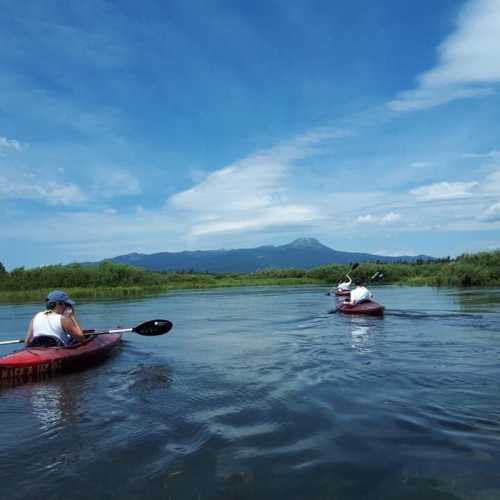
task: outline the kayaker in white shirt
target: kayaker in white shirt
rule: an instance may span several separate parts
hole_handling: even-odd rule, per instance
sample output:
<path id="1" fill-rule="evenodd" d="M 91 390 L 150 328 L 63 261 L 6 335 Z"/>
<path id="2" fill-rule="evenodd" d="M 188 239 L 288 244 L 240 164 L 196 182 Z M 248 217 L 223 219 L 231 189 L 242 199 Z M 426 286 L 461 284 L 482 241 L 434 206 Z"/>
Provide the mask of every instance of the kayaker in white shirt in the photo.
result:
<path id="1" fill-rule="evenodd" d="M 54 290 L 47 295 L 46 302 L 46 310 L 37 313 L 32 319 L 28 327 L 25 339 L 26 345 L 63 345 L 67 346 L 72 344 L 76 341 L 81 342 L 85 341 L 85 337 L 81 328 L 76 318 L 74 308 L 75 303 L 65 292 L 58 290 Z"/>
<path id="2" fill-rule="evenodd" d="M 353 305 L 372 300 L 373 294 L 366 288 L 362 282 L 358 282 L 356 288 L 352 289 L 350 295 L 350 300 L 345 302 Z"/>

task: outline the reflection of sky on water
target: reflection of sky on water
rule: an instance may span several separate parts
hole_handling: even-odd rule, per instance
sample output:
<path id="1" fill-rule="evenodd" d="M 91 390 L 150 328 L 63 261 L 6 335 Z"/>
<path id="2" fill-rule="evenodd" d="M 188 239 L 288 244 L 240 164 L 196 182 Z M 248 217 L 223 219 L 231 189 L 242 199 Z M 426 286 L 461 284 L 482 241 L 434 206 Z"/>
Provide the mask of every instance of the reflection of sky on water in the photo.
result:
<path id="1" fill-rule="evenodd" d="M 31 401 L 33 410 L 33 414 L 38 420 L 41 432 L 45 432 L 50 430 L 62 423 L 64 419 L 63 402 L 64 395 L 59 385 L 48 384 L 46 385 L 38 386 L 34 387 L 31 396 Z"/>
<path id="2" fill-rule="evenodd" d="M 33 415 L 37 421 L 39 431 L 43 434 L 50 434 L 62 428 L 69 423 L 75 423 L 77 399 L 78 393 L 75 393 L 75 388 L 64 381 L 57 382 L 53 381 L 40 384 L 35 384 L 30 387 L 30 399 Z"/>
<path id="3" fill-rule="evenodd" d="M 351 332 L 351 347 L 357 351 L 363 354 L 371 351 L 371 341 L 370 337 L 373 332 L 373 327 L 365 323 L 364 319 L 353 316 L 351 319 L 352 321 Z"/>

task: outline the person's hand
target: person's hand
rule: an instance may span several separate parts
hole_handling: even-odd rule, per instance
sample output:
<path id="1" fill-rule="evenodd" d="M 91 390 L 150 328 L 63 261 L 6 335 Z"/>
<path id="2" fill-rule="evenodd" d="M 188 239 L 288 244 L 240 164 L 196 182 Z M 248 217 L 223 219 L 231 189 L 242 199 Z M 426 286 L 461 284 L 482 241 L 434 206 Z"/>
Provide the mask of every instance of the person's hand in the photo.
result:
<path id="1" fill-rule="evenodd" d="M 73 319 L 75 316 L 75 312 L 72 306 L 67 306 L 64 312 L 64 316 L 70 319 Z"/>

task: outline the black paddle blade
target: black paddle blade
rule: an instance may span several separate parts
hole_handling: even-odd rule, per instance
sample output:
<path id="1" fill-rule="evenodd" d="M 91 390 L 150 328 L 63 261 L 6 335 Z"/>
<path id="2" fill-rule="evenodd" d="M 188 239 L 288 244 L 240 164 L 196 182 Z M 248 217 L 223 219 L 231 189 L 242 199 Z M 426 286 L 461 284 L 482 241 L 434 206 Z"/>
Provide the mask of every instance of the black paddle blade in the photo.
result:
<path id="1" fill-rule="evenodd" d="M 359 266 L 359 262 L 358 264 L 357 262 L 353 264 L 351 268 L 351 271 L 355 269 Z"/>
<path id="2" fill-rule="evenodd" d="M 170 331 L 173 325 L 169 320 L 158 319 L 145 322 L 133 328 L 132 331 L 141 335 L 148 336 L 155 336 L 162 335 Z"/>

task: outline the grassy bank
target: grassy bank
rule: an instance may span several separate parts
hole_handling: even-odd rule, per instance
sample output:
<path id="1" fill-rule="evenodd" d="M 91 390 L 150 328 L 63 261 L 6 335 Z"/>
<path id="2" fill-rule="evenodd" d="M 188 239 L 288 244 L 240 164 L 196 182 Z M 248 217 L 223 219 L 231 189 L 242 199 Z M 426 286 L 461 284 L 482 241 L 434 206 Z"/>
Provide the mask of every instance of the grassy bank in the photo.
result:
<path id="1" fill-rule="evenodd" d="M 157 294 L 179 289 L 197 289 L 223 287 L 282 285 L 293 285 L 321 283 L 321 280 L 296 275 L 295 270 L 280 271 L 275 275 L 267 273 L 243 274 L 232 273 L 222 274 L 196 273 L 153 273 L 125 265 L 106 262 L 99 266 L 89 267 L 73 264 L 65 266 L 49 266 L 27 270 L 18 268 L 10 273 L 0 274 L 0 302 L 6 303 L 25 302 L 42 302 L 50 291 L 57 288 L 63 289 L 74 299 L 92 299 L 138 297 Z"/>
<path id="2" fill-rule="evenodd" d="M 31 269 L 18 268 L 10 272 L 0 269 L 0 302 L 42 301 L 50 290 L 60 287 L 77 299 L 116 298 L 150 295 L 177 289 L 270 285 L 332 284 L 342 279 L 349 270 L 351 266 L 334 264 L 306 270 L 294 269 L 271 269 L 249 274 L 228 273 L 220 274 L 181 272 L 151 272 L 121 264 L 105 262 L 96 267 L 82 266 L 78 264 L 50 266 Z M 361 264 L 351 273 L 352 279 L 361 279 L 368 282 L 375 272 L 382 272 L 385 278 L 379 283 L 390 283 L 395 284 L 462 287 L 477 286 L 500 286 L 500 251 L 495 251 L 461 256 L 455 259 L 445 259 L 429 262 L 382 264 L 375 262 Z"/>
<path id="3" fill-rule="evenodd" d="M 107 287 L 83 288 L 79 287 L 73 288 L 62 287 L 73 299 L 96 299 L 138 297 L 158 294 L 180 289 L 200 289 L 247 286 L 294 285 L 322 283 L 316 280 L 292 278 L 272 279 L 254 278 L 243 275 L 241 277 L 230 279 L 210 280 L 195 282 L 178 282 L 154 286 L 135 286 L 125 287 L 121 286 Z M 44 289 L 0 291 L 0 303 L 35 302 L 43 302 L 47 295 L 54 288 L 42 288 Z"/>

